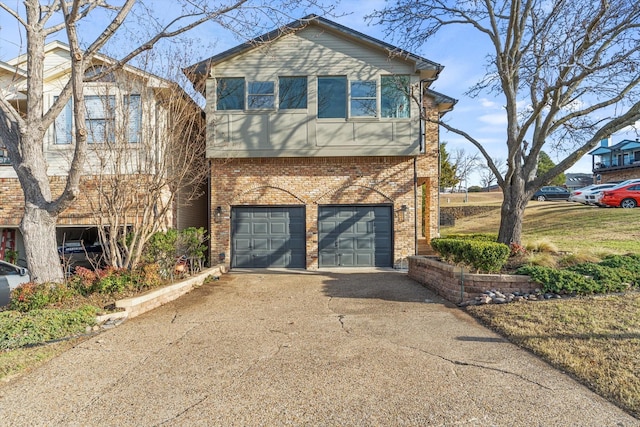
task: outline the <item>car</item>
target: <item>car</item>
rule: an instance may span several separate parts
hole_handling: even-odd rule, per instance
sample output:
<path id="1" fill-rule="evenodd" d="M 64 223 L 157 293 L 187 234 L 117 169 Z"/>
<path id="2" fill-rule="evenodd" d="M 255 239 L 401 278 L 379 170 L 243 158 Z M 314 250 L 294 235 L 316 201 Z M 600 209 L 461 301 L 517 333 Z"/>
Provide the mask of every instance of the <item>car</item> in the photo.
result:
<path id="1" fill-rule="evenodd" d="M 10 299 L 10 292 L 19 286 L 30 281 L 30 276 L 27 269 L 4 261 L 0 261 L 0 306 L 4 306 L 8 304 Z"/>
<path id="2" fill-rule="evenodd" d="M 617 183 L 607 183 L 603 184 L 596 184 L 592 185 L 572 191 L 568 201 L 576 202 L 584 204 L 589 204 L 589 200 L 595 200 L 594 194 L 600 191 L 610 188 L 614 187 Z"/>
<path id="3" fill-rule="evenodd" d="M 640 178 L 636 178 L 634 179 L 630 179 L 619 183 L 609 189 L 610 190 L 616 190 L 620 188 L 624 187 L 630 184 L 640 183 Z M 602 203 L 601 204 L 601 200 L 603 196 L 604 192 L 600 192 L 600 193 L 595 194 L 595 199 L 593 203 L 596 205 L 603 207 L 607 207 L 610 206 Z"/>
<path id="4" fill-rule="evenodd" d="M 596 201 L 600 199 L 603 191 L 614 187 L 620 182 L 610 182 L 612 183 L 600 184 L 599 188 L 590 190 L 585 192 L 584 196 L 585 200 L 585 204 L 592 205 L 597 205 Z"/>
<path id="5" fill-rule="evenodd" d="M 568 200 L 570 196 L 570 192 L 563 187 L 555 186 L 543 186 L 537 191 L 532 195 L 532 200 L 542 201 L 553 200 Z"/>
<path id="6" fill-rule="evenodd" d="M 604 191 L 600 200 L 601 205 L 613 207 L 634 208 L 640 205 L 640 182 L 634 182 L 636 183 L 627 184 L 623 186 L 610 189 Z"/>

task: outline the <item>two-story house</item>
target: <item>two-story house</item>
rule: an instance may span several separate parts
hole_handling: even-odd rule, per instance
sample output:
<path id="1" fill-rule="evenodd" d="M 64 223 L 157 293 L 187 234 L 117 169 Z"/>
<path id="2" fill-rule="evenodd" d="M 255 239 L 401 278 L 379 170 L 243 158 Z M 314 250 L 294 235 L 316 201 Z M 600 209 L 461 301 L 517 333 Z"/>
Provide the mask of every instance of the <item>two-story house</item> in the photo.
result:
<path id="1" fill-rule="evenodd" d="M 160 164 L 171 144 L 185 143 L 170 135 L 175 119 L 177 102 L 171 102 L 175 97 L 177 85 L 134 67 L 126 66 L 120 70 L 105 75 L 97 81 L 84 83 L 84 98 L 86 107 L 87 153 L 80 195 L 72 206 L 59 216 L 58 231 L 58 245 L 81 242 L 87 245 L 95 243 L 98 237 L 97 226 L 108 228 L 117 225 L 109 222 L 115 215 L 119 215 L 118 227 L 126 227 L 140 220 L 141 216 L 160 211 L 170 188 L 157 200 L 145 200 L 150 194 L 145 184 L 155 185 L 159 180 L 152 181 L 148 178 L 166 172 L 168 167 Z M 20 185 L 5 148 L 0 146 L 0 259 L 5 258 L 7 250 L 24 251 L 19 226 L 24 210 L 24 200 Z M 75 147 L 72 105 L 71 99 L 47 132 L 42 143 L 53 193 L 59 193 L 63 190 Z M 71 71 L 70 52 L 68 45 L 55 41 L 45 45 L 44 70 L 44 105 L 45 111 L 52 105 L 69 79 Z M 24 114 L 26 107 L 26 54 L 5 62 L 0 62 L 0 94 L 20 113 Z M 207 196 L 188 202 L 178 194 L 179 202 L 173 202 L 165 219 L 165 227 L 207 226 Z M 97 54 L 85 72 L 86 77 L 94 76 L 112 62 L 111 58 Z M 181 106 L 199 118 L 204 112 L 186 96 Z"/>
<path id="2" fill-rule="evenodd" d="M 207 156 L 211 161 L 211 262 L 225 262 L 233 268 L 272 267 L 305 268 L 364 266 L 402 267 L 407 256 L 416 254 L 419 243 L 436 236 L 438 228 L 438 126 L 433 121 L 453 108 L 456 100 L 428 89 L 444 67 L 438 64 L 321 17 L 310 16 L 210 58 L 184 70 L 196 85 L 206 84 Z"/>
<path id="3" fill-rule="evenodd" d="M 634 178 L 640 178 L 640 143 L 638 139 L 634 140 L 625 140 L 613 145 L 611 143 L 611 138 L 606 138 L 601 141 L 601 145 L 589 153 L 592 157 L 592 170 L 596 178 L 595 183 L 605 183 L 615 181 L 622 181 Z"/>

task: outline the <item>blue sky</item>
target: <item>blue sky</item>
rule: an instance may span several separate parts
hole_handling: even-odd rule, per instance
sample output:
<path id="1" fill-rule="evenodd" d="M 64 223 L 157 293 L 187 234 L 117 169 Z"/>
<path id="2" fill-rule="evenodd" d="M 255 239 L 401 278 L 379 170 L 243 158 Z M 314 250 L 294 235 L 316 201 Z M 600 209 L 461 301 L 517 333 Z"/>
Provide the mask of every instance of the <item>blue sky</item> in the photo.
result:
<path id="1" fill-rule="evenodd" d="M 463 27 L 458 26 L 447 28 L 414 52 L 440 64 L 445 67 L 438 80 L 432 85 L 433 89 L 459 100 L 455 109 L 444 117 L 448 123 L 467 132 L 483 144 L 492 157 L 505 159 L 506 155 L 505 139 L 506 117 L 500 99 L 486 97 L 470 98 L 463 93 L 484 75 L 485 56 L 488 51 L 488 47 L 478 34 Z M 385 37 L 383 27 L 367 25 L 364 17 L 375 9 L 384 7 L 385 2 L 379 0 L 343 1 L 338 8 L 338 14 L 346 15 L 328 18 L 341 24 L 382 40 L 402 46 L 398 43 Z M 188 33 L 188 37 L 207 41 L 207 47 L 197 51 L 194 62 L 214 55 L 240 43 L 240 40 L 218 26 L 210 24 L 206 24 Z M 18 53 L 17 47 L 21 39 L 16 28 L 7 15 L 0 13 L 0 60 L 8 60 Z M 441 130 L 441 141 L 446 141 L 450 154 L 458 148 L 462 148 L 471 153 L 476 152 L 476 148 L 457 135 Z M 567 172 L 591 173 L 591 156 L 586 156 Z M 613 144 L 623 139 L 636 139 L 635 133 L 621 133 L 613 136 Z M 467 185 L 479 184 L 479 177 L 475 174 L 468 179 Z M 156 4 L 162 5 L 168 2 L 156 0 Z M 554 153 L 549 153 L 555 161 Z"/>

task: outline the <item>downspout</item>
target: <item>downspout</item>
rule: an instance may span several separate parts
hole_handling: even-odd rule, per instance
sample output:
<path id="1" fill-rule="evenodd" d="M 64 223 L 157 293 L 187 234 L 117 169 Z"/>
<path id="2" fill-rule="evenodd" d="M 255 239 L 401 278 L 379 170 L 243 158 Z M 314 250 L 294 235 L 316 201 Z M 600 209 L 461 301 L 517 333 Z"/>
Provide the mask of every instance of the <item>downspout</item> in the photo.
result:
<path id="1" fill-rule="evenodd" d="M 414 177 L 413 175 L 414 183 L 413 187 L 414 197 L 414 255 L 418 255 L 418 234 L 419 226 L 418 228 L 417 201 L 418 200 L 417 193 L 417 159 L 414 155 L 413 167 L 414 171 Z"/>

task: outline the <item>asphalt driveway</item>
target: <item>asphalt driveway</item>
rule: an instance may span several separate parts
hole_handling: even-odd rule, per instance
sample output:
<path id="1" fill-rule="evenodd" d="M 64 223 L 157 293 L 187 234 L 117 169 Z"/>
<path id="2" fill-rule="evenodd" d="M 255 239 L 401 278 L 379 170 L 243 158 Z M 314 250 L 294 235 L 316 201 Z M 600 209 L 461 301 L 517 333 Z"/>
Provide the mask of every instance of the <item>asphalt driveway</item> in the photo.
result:
<path id="1" fill-rule="evenodd" d="M 497 426 L 637 426 L 640 422 L 538 359 L 504 340 L 399 272 L 279 272 L 233 272 L 173 302 L 90 339 L 29 374 L 0 387 L 0 425 L 87 425 L 94 426 L 219 425 L 408 426 L 431 425 Z"/>

